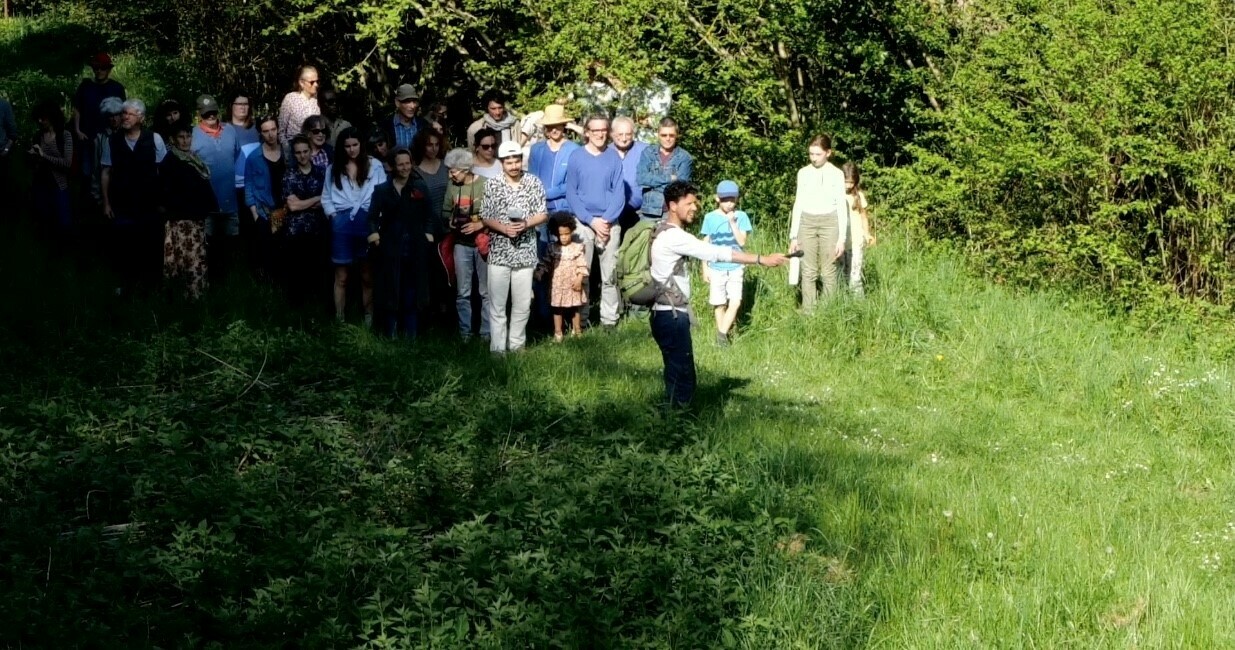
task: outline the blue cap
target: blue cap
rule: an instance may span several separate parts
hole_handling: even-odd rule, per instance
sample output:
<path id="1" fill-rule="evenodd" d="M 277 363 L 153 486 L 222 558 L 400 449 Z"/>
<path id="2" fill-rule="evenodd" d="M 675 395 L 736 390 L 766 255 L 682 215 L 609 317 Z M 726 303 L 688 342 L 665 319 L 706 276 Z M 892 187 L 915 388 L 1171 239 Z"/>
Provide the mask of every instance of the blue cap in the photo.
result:
<path id="1" fill-rule="evenodd" d="M 723 198 L 728 197 L 738 197 L 740 194 L 738 185 L 735 181 L 729 180 L 724 180 L 718 184 L 716 191 L 716 195 Z"/>

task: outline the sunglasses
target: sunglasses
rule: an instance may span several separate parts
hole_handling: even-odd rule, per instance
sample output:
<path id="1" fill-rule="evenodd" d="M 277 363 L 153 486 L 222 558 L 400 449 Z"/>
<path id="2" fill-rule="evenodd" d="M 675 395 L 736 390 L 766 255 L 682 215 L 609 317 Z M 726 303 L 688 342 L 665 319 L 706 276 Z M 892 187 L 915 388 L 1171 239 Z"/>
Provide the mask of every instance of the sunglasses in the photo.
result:
<path id="1" fill-rule="evenodd" d="M 318 135 L 326 133 L 326 130 L 322 128 L 318 128 L 314 129 L 309 129 L 309 133 L 316 135 Z"/>
<path id="2" fill-rule="evenodd" d="M 305 83 L 307 83 L 311 85 L 317 85 L 319 84 L 319 80 L 302 80 L 304 79 L 300 80 Z"/>
<path id="3" fill-rule="evenodd" d="M 487 150 L 494 149 L 496 145 L 492 144 L 482 144 L 477 146 L 479 147 L 477 148 Z"/>

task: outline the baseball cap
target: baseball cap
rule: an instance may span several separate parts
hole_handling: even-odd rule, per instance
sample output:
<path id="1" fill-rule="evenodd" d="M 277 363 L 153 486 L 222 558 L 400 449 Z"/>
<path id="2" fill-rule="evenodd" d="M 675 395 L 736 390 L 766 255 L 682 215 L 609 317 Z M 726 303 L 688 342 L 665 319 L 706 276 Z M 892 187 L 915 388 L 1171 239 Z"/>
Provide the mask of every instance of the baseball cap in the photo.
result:
<path id="1" fill-rule="evenodd" d="M 210 112 L 219 112 L 220 110 L 217 100 L 211 95 L 204 94 L 197 97 L 196 104 L 198 115 L 203 115 Z"/>
<path id="2" fill-rule="evenodd" d="M 716 195 L 721 198 L 736 197 L 740 196 L 738 184 L 734 181 L 730 180 L 724 180 L 719 183 L 716 189 Z"/>
<path id="3" fill-rule="evenodd" d="M 416 87 L 410 84 L 403 84 L 398 87 L 395 94 L 396 100 L 401 101 L 415 99 L 419 99 L 420 94 Z"/>
<path id="4" fill-rule="evenodd" d="M 92 57 L 89 63 L 91 67 L 109 68 L 113 67 L 113 61 L 109 54 L 105 52 L 101 52 Z"/>
<path id="5" fill-rule="evenodd" d="M 519 144 L 510 139 L 502 142 L 498 149 L 497 157 L 500 159 L 516 156 L 523 156 L 523 151 Z"/>

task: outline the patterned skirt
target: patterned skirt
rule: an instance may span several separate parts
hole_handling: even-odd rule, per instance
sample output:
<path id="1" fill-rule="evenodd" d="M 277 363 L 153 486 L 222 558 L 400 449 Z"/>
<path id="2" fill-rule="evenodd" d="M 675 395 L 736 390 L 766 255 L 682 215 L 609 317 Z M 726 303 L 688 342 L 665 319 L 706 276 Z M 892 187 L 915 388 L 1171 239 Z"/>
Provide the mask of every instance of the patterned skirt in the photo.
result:
<path id="1" fill-rule="evenodd" d="M 186 296 L 192 299 L 200 298 L 207 286 L 206 237 L 205 223 L 201 221 L 185 220 L 172 220 L 165 225 L 164 249 L 164 276 L 169 281 L 183 284 Z"/>

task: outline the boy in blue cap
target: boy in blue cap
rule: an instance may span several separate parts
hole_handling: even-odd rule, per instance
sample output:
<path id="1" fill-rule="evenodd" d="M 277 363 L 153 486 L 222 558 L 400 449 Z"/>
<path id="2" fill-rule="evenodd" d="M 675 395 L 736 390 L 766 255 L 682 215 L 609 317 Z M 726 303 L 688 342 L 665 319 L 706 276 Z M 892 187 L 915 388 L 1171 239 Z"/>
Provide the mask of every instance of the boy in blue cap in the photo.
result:
<path id="1" fill-rule="evenodd" d="M 733 328 L 741 302 L 743 285 L 743 266 L 737 263 L 725 262 L 710 262 L 703 266 L 702 278 L 710 285 L 709 304 L 713 306 L 717 330 L 717 345 L 723 347 L 728 346 L 730 332 Z M 731 180 L 724 180 L 718 184 L 716 191 L 717 209 L 705 215 L 700 234 L 711 244 L 728 247 L 736 251 L 742 251 L 752 227 L 749 217 L 745 212 L 737 209 L 739 194 L 738 184 Z"/>

